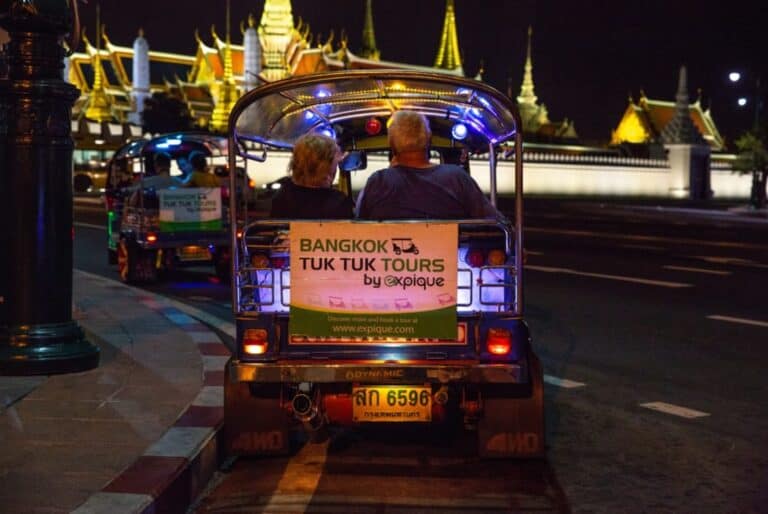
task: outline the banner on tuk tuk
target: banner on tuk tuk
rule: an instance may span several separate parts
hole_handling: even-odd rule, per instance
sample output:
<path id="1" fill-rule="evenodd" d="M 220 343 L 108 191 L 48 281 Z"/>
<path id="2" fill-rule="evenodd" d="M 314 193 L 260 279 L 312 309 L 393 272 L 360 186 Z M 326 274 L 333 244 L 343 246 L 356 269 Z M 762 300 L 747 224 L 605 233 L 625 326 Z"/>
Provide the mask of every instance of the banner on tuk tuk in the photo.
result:
<path id="1" fill-rule="evenodd" d="M 386 223 L 374 225 L 365 223 L 341 222 L 327 223 L 295 222 L 290 225 L 291 313 L 289 331 L 292 336 L 330 337 L 417 338 L 457 339 L 457 319 L 456 315 L 458 227 L 456 223 Z"/>
<path id="2" fill-rule="evenodd" d="M 215 231 L 223 229 L 221 192 L 220 188 L 178 188 L 178 189 L 159 190 L 159 222 L 160 230 L 169 232 L 192 231 Z"/>

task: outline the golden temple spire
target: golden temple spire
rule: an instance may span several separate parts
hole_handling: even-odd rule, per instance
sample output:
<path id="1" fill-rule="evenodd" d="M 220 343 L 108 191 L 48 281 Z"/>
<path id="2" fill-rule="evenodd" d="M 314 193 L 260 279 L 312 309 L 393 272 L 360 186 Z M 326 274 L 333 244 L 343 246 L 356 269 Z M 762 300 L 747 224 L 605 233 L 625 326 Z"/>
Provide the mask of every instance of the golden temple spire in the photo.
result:
<path id="1" fill-rule="evenodd" d="M 97 2 L 96 9 L 96 53 L 93 61 L 94 75 L 92 90 L 89 95 L 87 109 L 86 107 L 85 117 L 95 121 L 101 122 L 110 120 L 112 117 L 109 99 L 104 90 L 103 83 L 100 51 L 101 47 L 102 29 L 100 18 L 100 6 Z"/>
<path id="2" fill-rule="evenodd" d="M 446 5 L 446 10 L 439 50 L 435 62 L 434 67 L 444 69 L 453 70 L 462 68 L 462 64 L 459 49 L 455 16 L 454 0 L 447 0 Z"/>
<path id="3" fill-rule="evenodd" d="M 291 4 L 290 0 L 266 0 L 259 28 L 259 37 L 263 50 L 263 62 L 262 75 L 269 81 L 278 80 L 288 75 L 288 67 L 286 61 L 286 53 L 294 35 L 294 25 Z"/>
<path id="4" fill-rule="evenodd" d="M 377 48 L 375 38 L 372 9 L 372 0 L 366 0 L 366 7 L 364 21 L 362 47 L 361 52 L 361 56 L 368 59 L 378 61 L 380 58 L 380 52 Z"/>
<path id="5" fill-rule="evenodd" d="M 532 46 L 531 42 L 532 36 L 532 27 L 529 26 L 528 31 L 527 54 L 524 69 L 524 75 L 520 94 L 517 98 L 519 104 L 526 104 L 532 106 L 536 105 L 537 97 L 534 92 L 534 85 L 532 71 L 532 63 L 531 50 Z"/>
<path id="6" fill-rule="evenodd" d="M 224 73 L 220 84 L 218 84 L 218 93 L 214 109 L 211 118 L 211 128 L 216 131 L 226 131 L 228 127 L 228 122 L 229 114 L 234 106 L 238 98 L 238 92 L 233 75 L 232 62 L 230 25 L 230 0 L 227 0 L 226 7 L 226 36 L 223 59 L 224 61 Z"/>

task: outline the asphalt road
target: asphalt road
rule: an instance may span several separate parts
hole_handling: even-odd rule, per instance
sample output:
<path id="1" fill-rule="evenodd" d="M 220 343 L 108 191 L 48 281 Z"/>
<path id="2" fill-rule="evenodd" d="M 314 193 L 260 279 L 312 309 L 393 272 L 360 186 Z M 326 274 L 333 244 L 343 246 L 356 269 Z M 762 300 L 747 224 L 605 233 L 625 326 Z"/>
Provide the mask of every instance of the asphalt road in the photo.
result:
<path id="1" fill-rule="evenodd" d="M 768 387 L 764 376 L 768 358 L 768 223 L 763 219 L 736 220 L 725 214 L 607 205 L 539 200 L 527 203 L 525 307 L 535 346 L 544 364 L 548 456 L 545 462 L 481 462 L 472 457 L 472 441 L 460 436 L 444 444 L 420 430 L 381 433 L 374 429 L 343 431 L 328 445 L 306 445 L 290 458 L 239 460 L 215 478 L 194 512 L 706 512 L 768 512 Z M 229 319 L 229 289 L 215 282 L 209 269 L 199 268 L 178 273 L 152 290 L 184 301 L 223 319 Z M 98 210 L 79 204 L 76 210 L 75 267 L 116 278 L 116 267 L 106 265 L 105 234 Z"/>

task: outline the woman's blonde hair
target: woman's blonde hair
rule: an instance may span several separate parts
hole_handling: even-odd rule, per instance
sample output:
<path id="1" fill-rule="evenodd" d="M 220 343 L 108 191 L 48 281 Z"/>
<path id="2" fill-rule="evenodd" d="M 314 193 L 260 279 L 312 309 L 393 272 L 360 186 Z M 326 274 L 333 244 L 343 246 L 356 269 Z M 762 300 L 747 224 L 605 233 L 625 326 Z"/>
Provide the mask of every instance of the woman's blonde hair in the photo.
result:
<path id="1" fill-rule="evenodd" d="M 337 163 L 340 156 L 340 151 L 334 139 L 324 135 L 311 133 L 301 136 L 295 143 L 288 169 L 291 174 L 293 182 L 299 185 L 309 187 L 330 187 L 335 176 Z"/>

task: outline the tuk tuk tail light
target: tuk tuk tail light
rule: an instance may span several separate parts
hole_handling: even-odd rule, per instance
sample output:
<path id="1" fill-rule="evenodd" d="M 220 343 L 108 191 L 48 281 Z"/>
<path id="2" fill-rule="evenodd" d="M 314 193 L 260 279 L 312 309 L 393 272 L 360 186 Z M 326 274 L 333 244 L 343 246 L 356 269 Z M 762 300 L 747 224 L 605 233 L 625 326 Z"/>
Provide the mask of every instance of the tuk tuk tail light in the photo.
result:
<path id="1" fill-rule="evenodd" d="M 510 353 L 512 344 L 512 336 L 510 330 L 502 328 L 489 328 L 488 331 L 486 344 L 489 353 L 493 355 L 500 356 L 508 355 Z"/>
<path id="2" fill-rule="evenodd" d="M 263 269 L 268 268 L 270 264 L 269 259 L 266 255 L 260 254 L 253 254 L 250 259 L 252 267 L 259 269 Z"/>
<path id="3" fill-rule="evenodd" d="M 243 335 L 243 348 L 246 354 L 253 355 L 260 355 L 266 353 L 268 345 L 267 336 L 267 330 L 263 329 L 246 329 Z"/>
<path id="4" fill-rule="evenodd" d="M 256 185 L 255 181 L 253 179 L 249 179 L 248 182 L 248 187 L 251 189 L 255 189 Z"/>
<path id="5" fill-rule="evenodd" d="M 487 262 L 489 266 L 498 266 L 503 265 L 506 261 L 506 255 L 504 251 L 495 249 L 488 252 Z"/>
<path id="6" fill-rule="evenodd" d="M 485 257 L 484 253 L 480 250 L 476 249 L 471 249 L 467 251 L 464 259 L 466 263 L 471 267 L 475 268 L 483 266 L 485 262 Z"/>
<path id="7" fill-rule="evenodd" d="M 146 239 L 148 243 L 152 244 L 157 242 L 158 238 L 156 234 L 152 233 L 148 233 Z"/>

